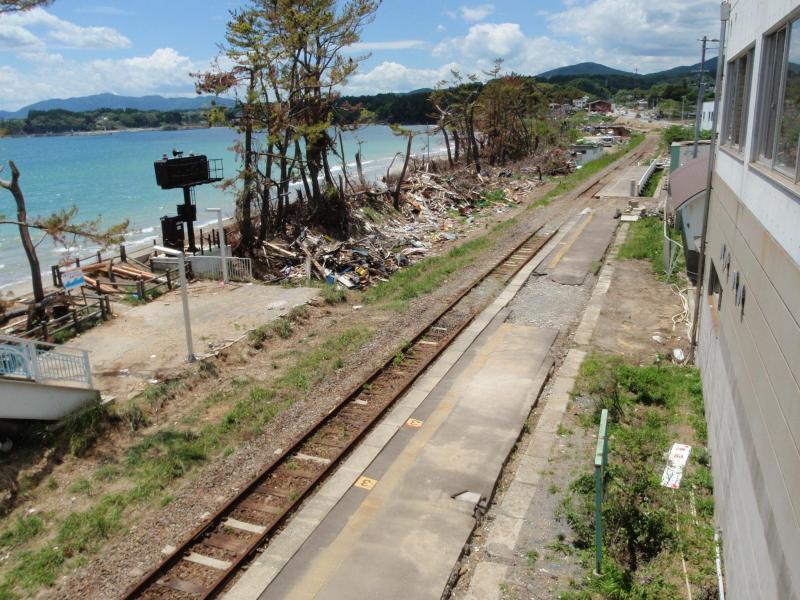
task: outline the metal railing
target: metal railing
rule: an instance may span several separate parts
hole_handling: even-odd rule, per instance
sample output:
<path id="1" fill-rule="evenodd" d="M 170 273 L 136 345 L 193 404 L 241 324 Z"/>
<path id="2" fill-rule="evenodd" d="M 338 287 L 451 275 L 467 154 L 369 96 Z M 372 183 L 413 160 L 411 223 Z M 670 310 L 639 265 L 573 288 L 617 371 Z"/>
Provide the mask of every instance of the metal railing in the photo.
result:
<path id="1" fill-rule="evenodd" d="M 9 336 L 0 336 L 0 377 L 20 378 L 41 383 L 78 383 L 92 388 L 92 377 L 88 351 L 81 349 Z"/>
<path id="2" fill-rule="evenodd" d="M 658 164 L 658 160 L 654 159 L 649 166 L 638 183 L 636 191 L 637 191 L 637 195 L 641 195 L 643 192 L 650 178 L 656 169 Z"/>
<path id="3" fill-rule="evenodd" d="M 219 256 L 208 255 L 204 256 L 189 256 L 188 260 L 192 266 L 192 270 L 195 276 L 210 279 L 222 279 L 222 258 Z M 227 269 L 229 279 L 233 281 L 248 281 L 252 280 L 252 262 L 250 258 L 226 257 Z"/>
<path id="4" fill-rule="evenodd" d="M 602 567 L 603 533 L 602 520 L 602 505 L 605 488 L 605 478 L 608 465 L 608 409 L 603 409 L 601 413 L 601 418 L 598 433 L 598 438 L 594 460 L 595 492 L 595 573 L 600 575 Z"/>

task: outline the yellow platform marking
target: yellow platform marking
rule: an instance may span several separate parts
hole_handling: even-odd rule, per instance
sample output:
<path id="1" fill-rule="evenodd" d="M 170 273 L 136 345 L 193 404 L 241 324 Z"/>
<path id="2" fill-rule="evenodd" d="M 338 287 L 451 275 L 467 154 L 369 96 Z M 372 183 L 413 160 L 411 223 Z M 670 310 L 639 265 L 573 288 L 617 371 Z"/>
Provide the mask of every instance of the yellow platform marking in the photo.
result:
<path id="1" fill-rule="evenodd" d="M 591 220 L 593 219 L 594 214 L 592 211 L 588 216 L 576 229 L 574 234 L 569 241 L 563 245 L 563 246 L 550 261 L 547 267 L 550 270 L 554 269 L 563 257 L 566 252 L 570 249 L 581 234 L 586 228 Z"/>
<path id="2" fill-rule="evenodd" d="M 377 484 L 377 480 L 370 478 L 362 476 L 355 482 L 354 486 L 368 491 L 373 489 L 376 484 Z"/>
<path id="3" fill-rule="evenodd" d="M 484 367 L 490 356 L 501 347 L 506 331 L 513 326 L 504 323 L 484 344 L 479 355 L 472 360 L 465 374 L 458 378 L 427 420 L 428 426 L 419 430 L 382 478 L 382 486 L 369 494 L 356 511 L 348 518 L 346 526 L 322 553 L 318 555 L 289 593 L 284 600 L 306 600 L 314 598 L 341 566 L 375 517 L 394 493 L 425 447 L 455 407 L 457 402 L 471 381 L 468 373 L 479 370 Z"/>
<path id="4" fill-rule="evenodd" d="M 406 425 L 411 428 L 421 428 L 423 424 L 423 422 L 419 420 L 411 418 L 406 421 Z"/>

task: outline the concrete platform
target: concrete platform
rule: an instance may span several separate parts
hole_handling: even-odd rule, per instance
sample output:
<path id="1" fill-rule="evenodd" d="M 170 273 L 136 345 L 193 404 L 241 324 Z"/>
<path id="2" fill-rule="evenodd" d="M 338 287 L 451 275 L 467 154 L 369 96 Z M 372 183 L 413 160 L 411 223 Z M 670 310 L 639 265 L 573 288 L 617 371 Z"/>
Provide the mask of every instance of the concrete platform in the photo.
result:
<path id="1" fill-rule="evenodd" d="M 475 524 L 476 503 L 482 504 L 491 496 L 495 483 L 552 366 L 549 351 L 558 331 L 503 322 L 506 314 L 502 310 L 477 340 L 411 415 L 422 426 L 403 426 L 389 442 L 259 597 L 263 599 L 440 598 L 451 572 Z"/>
<path id="2" fill-rule="evenodd" d="M 638 193 L 631 194 L 631 179 L 637 186 L 647 169 L 649 165 L 643 165 L 639 166 L 633 165 L 622 170 L 619 175 L 615 176 L 614 180 L 594 195 L 599 198 L 610 197 L 627 198 L 638 197 Z"/>
<path id="3" fill-rule="evenodd" d="M 619 221 L 614 218 L 615 209 L 607 205 L 584 214 L 560 244 L 537 266 L 536 271 L 539 275 L 549 274 L 550 279 L 556 283 L 567 285 L 582 285 L 590 271 L 598 269 L 601 261 L 611 241 Z"/>

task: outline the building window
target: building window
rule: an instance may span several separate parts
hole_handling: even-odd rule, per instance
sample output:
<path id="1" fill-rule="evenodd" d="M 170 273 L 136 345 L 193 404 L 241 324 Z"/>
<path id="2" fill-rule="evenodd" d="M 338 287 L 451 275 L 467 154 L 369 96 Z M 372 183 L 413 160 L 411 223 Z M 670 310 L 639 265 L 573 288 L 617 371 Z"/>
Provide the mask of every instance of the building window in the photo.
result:
<path id="1" fill-rule="evenodd" d="M 758 159 L 778 171 L 788 176 L 794 181 L 798 181 L 798 145 L 800 145 L 800 19 L 787 25 L 764 39 L 764 46 L 760 98 Z"/>
<path id="2" fill-rule="evenodd" d="M 749 51 L 740 57 L 729 62 L 727 67 L 728 77 L 725 92 L 726 105 L 725 116 L 725 124 L 722 134 L 722 143 L 726 144 L 741 150 L 744 145 L 746 132 L 753 53 Z"/>

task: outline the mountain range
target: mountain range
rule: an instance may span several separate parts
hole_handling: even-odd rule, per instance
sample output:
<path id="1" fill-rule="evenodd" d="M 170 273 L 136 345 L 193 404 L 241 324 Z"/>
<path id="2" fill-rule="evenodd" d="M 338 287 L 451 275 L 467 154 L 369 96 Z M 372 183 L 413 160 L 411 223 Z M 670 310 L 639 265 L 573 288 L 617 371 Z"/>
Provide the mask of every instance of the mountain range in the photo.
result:
<path id="1" fill-rule="evenodd" d="M 16 111 L 0 111 L 0 119 L 25 119 L 31 110 L 43 111 L 60 109 L 75 112 L 82 112 L 106 108 L 111 109 L 129 109 L 167 111 L 196 110 L 207 108 L 214 102 L 219 105 L 229 107 L 235 105 L 233 100 L 208 96 L 182 97 L 167 97 L 156 95 L 138 97 L 124 96 L 108 93 L 103 93 L 90 96 L 44 100 L 24 107 Z M 638 78 L 650 84 L 663 80 L 681 77 L 692 76 L 699 71 L 700 64 L 681 66 L 659 72 L 642 75 L 613 68 L 595 62 L 584 62 L 550 70 L 537 75 L 537 78 L 547 80 L 555 79 L 564 80 L 583 77 L 609 77 Z M 706 69 L 711 76 L 715 73 L 717 58 L 706 60 Z M 394 94 L 398 96 L 411 96 L 430 91 L 428 87 L 404 94 Z"/>
<path id="2" fill-rule="evenodd" d="M 553 69 L 539 74 L 536 78 L 548 80 L 555 78 L 565 78 L 601 76 L 612 76 L 635 77 L 651 80 L 667 79 L 692 75 L 698 72 L 700 68 L 700 63 L 688 66 L 681 66 L 662 71 L 645 74 L 640 74 L 624 71 L 593 62 L 585 62 Z M 716 71 L 717 58 L 707 59 L 705 67 L 706 71 L 713 75 Z"/>
<path id="3" fill-rule="evenodd" d="M 182 97 L 165 97 L 158 95 L 153 95 L 138 97 L 122 96 L 109 93 L 63 99 L 51 99 L 38 102 L 24 107 L 16 111 L 0 111 L 0 119 L 25 119 L 31 110 L 43 111 L 59 109 L 75 112 L 91 111 L 104 108 L 113 109 L 129 109 L 167 111 L 196 110 L 207 108 L 214 102 L 219 105 L 227 107 L 235 105 L 233 100 L 208 96 Z"/>

